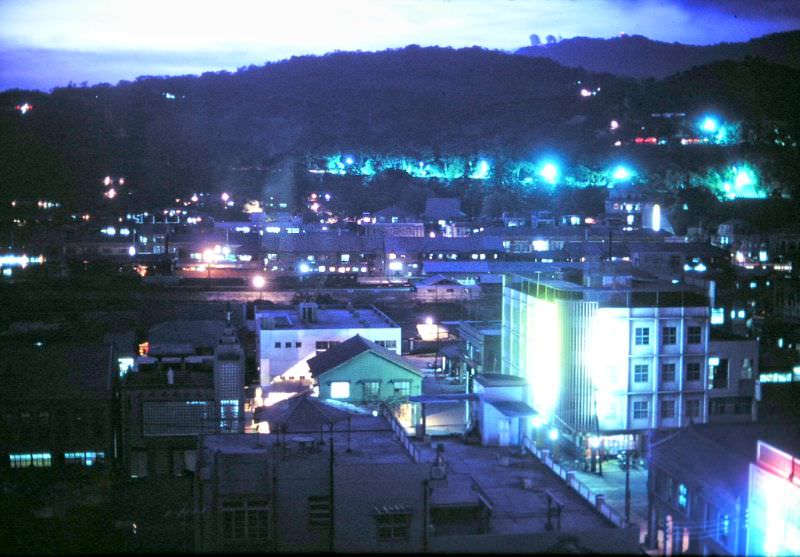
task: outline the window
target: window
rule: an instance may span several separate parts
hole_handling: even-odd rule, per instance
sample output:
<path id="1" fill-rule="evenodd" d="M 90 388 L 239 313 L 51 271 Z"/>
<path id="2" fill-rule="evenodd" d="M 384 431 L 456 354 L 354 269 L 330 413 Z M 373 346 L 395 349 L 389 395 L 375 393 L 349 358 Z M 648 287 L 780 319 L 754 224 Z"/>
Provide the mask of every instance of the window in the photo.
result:
<path id="1" fill-rule="evenodd" d="M 331 519 L 331 513 L 330 498 L 326 496 L 311 496 L 308 498 L 309 520 L 309 527 L 325 527 L 329 526 Z"/>
<path id="2" fill-rule="evenodd" d="M 268 538 L 269 532 L 269 506 L 267 501 L 231 501 L 222 503 L 222 513 L 223 539 L 230 541 L 252 539 L 264 540 Z"/>
<path id="3" fill-rule="evenodd" d="M 52 467 L 52 458 L 50 453 L 29 453 L 27 454 L 9 454 L 10 468 L 44 467 Z"/>
<path id="4" fill-rule="evenodd" d="M 662 328 L 662 343 L 665 345 L 675 345 L 677 342 L 677 328 L 673 326 L 667 326 Z"/>
<path id="5" fill-rule="evenodd" d="M 341 254 L 340 259 L 341 262 L 345 263 L 350 262 L 350 254 L 348 254 L 344 253 L 346 254 Z"/>
<path id="6" fill-rule="evenodd" d="M 295 348 L 301 348 L 302 346 L 302 342 L 295 342 L 294 345 Z"/>
<path id="7" fill-rule="evenodd" d="M 668 399 L 666 400 L 662 400 L 661 403 L 660 414 L 662 419 L 670 419 L 675 417 L 675 401 L 672 399 Z"/>
<path id="8" fill-rule="evenodd" d="M 686 366 L 686 382 L 696 381 L 700 381 L 701 377 L 701 364 L 698 362 L 688 362 Z"/>
<path id="9" fill-rule="evenodd" d="M 395 380 L 394 383 L 395 395 L 402 397 L 407 397 L 411 395 L 411 381 L 405 380 Z"/>
<path id="10" fill-rule="evenodd" d="M 364 399 L 375 399 L 379 398 L 380 392 L 380 381 L 363 381 L 364 395 Z"/>
<path id="11" fill-rule="evenodd" d="M 718 359 L 712 360 L 716 362 L 713 366 L 711 358 L 709 361 L 709 381 L 712 389 L 728 389 L 728 359 Z"/>
<path id="12" fill-rule="evenodd" d="M 402 506 L 398 505 L 396 506 L 376 508 L 375 517 L 377 529 L 378 541 L 405 540 L 409 538 L 411 515 L 410 511 Z"/>
<path id="13" fill-rule="evenodd" d="M 102 463 L 105 457 L 104 452 L 96 452 L 88 451 L 86 452 L 68 452 L 64 453 L 64 460 L 65 464 L 70 465 L 70 464 L 75 465 L 89 466 L 90 467 L 97 463 Z"/>
<path id="14" fill-rule="evenodd" d="M 661 368 L 661 379 L 662 383 L 671 383 L 675 382 L 675 371 L 676 367 L 675 363 L 669 362 L 671 363 L 662 363 Z"/>
<path id="15" fill-rule="evenodd" d="M 331 398 L 338 399 L 346 399 L 350 397 L 350 381 L 332 381 L 331 384 Z"/>
<path id="16" fill-rule="evenodd" d="M 645 327 L 635 327 L 635 346 L 645 346 L 649 345 L 650 328 Z"/>
<path id="17" fill-rule="evenodd" d="M 634 383 L 646 383 L 648 380 L 648 376 L 649 368 L 648 364 L 634 364 Z"/>
<path id="18" fill-rule="evenodd" d="M 281 342 L 275 342 L 274 344 L 274 348 L 281 348 Z"/>
<path id="19" fill-rule="evenodd" d="M 688 344 L 700 344 L 701 342 L 702 331 L 702 327 L 698 326 L 689 326 L 687 329 L 687 340 Z"/>
<path id="20" fill-rule="evenodd" d="M 292 342 L 285 342 L 284 344 L 284 348 L 291 348 L 292 346 Z"/>
<path id="21" fill-rule="evenodd" d="M 648 416 L 648 401 L 633 401 L 633 419 L 646 419 Z"/>
<path id="22" fill-rule="evenodd" d="M 678 487 L 678 505 L 682 510 L 686 511 L 688 504 L 688 491 L 687 486 L 681 483 Z"/>
<path id="23" fill-rule="evenodd" d="M 686 417 L 693 418 L 698 418 L 700 415 L 700 400 L 687 400 L 685 403 L 686 413 Z"/>

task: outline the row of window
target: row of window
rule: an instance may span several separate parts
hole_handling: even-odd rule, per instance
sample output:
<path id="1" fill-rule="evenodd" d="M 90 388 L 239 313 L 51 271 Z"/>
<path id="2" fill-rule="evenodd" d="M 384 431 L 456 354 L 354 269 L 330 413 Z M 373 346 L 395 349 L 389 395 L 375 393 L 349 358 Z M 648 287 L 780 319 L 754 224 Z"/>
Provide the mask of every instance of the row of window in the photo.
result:
<path id="1" fill-rule="evenodd" d="M 227 501 L 222 503 L 221 522 L 222 537 L 227 542 L 259 541 L 264 542 L 270 538 L 270 509 L 269 502 L 265 500 L 252 500 L 250 501 Z M 383 541 L 409 540 L 410 533 L 411 511 L 402 505 L 386 507 L 376 507 L 373 515 L 375 519 L 377 539 Z M 308 498 L 308 526 L 314 529 L 325 529 L 331 526 L 331 501 L 329 496 L 312 496 Z"/>
<path id="2" fill-rule="evenodd" d="M 666 362 L 661 364 L 661 383 L 671 383 L 675 382 L 676 376 L 676 364 L 673 362 Z M 701 380 L 701 375 L 702 367 L 700 362 L 687 362 L 685 380 L 688 382 L 696 382 Z M 634 383 L 647 383 L 649 380 L 649 364 L 634 364 Z"/>
<path id="3" fill-rule="evenodd" d="M 278 349 L 285 348 L 302 348 L 302 342 L 298 341 L 293 342 L 289 341 L 286 342 L 274 341 L 274 348 Z M 338 341 L 317 341 L 314 348 L 318 351 L 324 351 L 338 344 Z M 374 342 L 390 350 L 396 350 L 397 346 L 397 340 L 379 340 Z"/>
<path id="4" fill-rule="evenodd" d="M 9 454 L 9 463 L 11 468 L 47 468 L 52 467 L 53 461 L 52 453 L 35 453 Z M 91 467 L 99 463 L 103 463 L 105 459 L 105 452 L 83 451 L 78 452 L 65 452 L 63 456 L 64 465 L 78 465 Z"/>
<path id="5" fill-rule="evenodd" d="M 338 399 L 347 399 L 351 397 L 351 381 L 332 381 L 330 385 L 331 389 L 331 398 Z M 381 385 L 381 381 L 376 380 L 361 381 L 363 389 L 363 395 L 364 399 L 377 399 L 380 395 Z M 411 396 L 411 380 L 393 380 L 394 396 L 403 397 Z"/>
<path id="6" fill-rule="evenodd" d="M 107 415 L 104 408 L 97 407 L 89 409 L 76 408 L 69 410 L 59 409 L 54 412 L 47 410 L 34 411 L 24 410 L 17 413 L 9 412 L 2 414 L 2 426 L 0 430 L 5 429 L 12 437 L 45 439 L 55 435 L 61 438 L 74 436 L 83 438 L 87 437 L 102 438 L 106 434 Z"/>
<path id="7" fill-rule="evenodd" d="M 636 346 L 646 346 L 650 345 L 651 336 L 649 327 L 635 327 L 634 332 L 634 341 Z M 662 345 L 673 345 L 677 344 L 677 327 L 673 326 L 666 326 L 662 328 Z M 702 341 L 702 326 L 687 326 L 687 344 L 700 344 Z"/>
<path id="8" fill-rule="evenodd" d="M 670 419 L 676 416 L 676 399 L 666 399 L 660 401 L 660 417 L 663 419 Z M 633 402 L 633 419 L 647 419 L 650 413 L 649 408 L 649 401 L 645 400 L 637 400 Z M 700 400 L 685 400 L 685 416 L 688 418 L 700 418 Z"/>

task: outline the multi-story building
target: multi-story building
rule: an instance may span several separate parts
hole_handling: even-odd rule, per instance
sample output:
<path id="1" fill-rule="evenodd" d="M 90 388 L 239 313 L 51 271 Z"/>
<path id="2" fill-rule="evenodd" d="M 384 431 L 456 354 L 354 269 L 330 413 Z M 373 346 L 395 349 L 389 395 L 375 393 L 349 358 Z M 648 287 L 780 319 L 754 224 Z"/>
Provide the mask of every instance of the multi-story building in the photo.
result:
<path id="1" fill-rule="evenodd" d="M 401 327 L 375 307 L 347 309 L 321 309 L 316 303 L 301 303 L 294 309 L 266 309 L 256 308 L 257 346 L 261 385 L 265 388 L 275 377 L 283 375 L 285 379 L 294 380 L 307 375 L 306 360 L 329 348 L 358 334 L 400 355 L 401 347 Z"/>
<path id="2" fill-rule="evenodd" d="M 753 420 L 753 386 L 739 379 L 753 379 L 753 367 L 758 365 L 756 343 L 711 341 L 708 295 L 685 285 L 639 280 L 608 266 L 585 273 L 581 283 L 519 275 L 506 275 L 503 288 L 502 373 L 526 378 L 529 385 L 528 401 L 543 419 L 562 429 L 577 444 L 591 436 L 599 436 L 607 450 L 638 445 L 643 450 L 647 430 L 709 421 L 709 409 L 725 406 L 726 419 Z M 717 395 L 736 399 L 732 405 L 747 406 L 747 411 L 727 411 L 727 403 L 717 402 Z"/>
<path id="3" fill-rule="evenodd" d="M 233 328 L 227 326 L 223 335 L 220 339 L 214 353 L 214 378 L 215 400 L 219 413 L 220 427 L 222 432 L 242 432 L 244 428 L 243 416 L 244 408 L 245 360 L 244 352 L 238 341 Z"/>

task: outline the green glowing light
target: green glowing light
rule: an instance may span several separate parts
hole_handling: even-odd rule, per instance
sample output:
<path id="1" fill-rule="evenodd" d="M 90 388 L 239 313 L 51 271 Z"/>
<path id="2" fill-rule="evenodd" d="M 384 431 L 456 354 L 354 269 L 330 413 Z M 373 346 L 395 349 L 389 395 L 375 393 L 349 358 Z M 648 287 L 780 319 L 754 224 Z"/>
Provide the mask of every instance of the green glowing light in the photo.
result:
<path id="1" fill-rule="evenodd" d="M 480 160 L 475 169 L 469 176 L 472 179 L 482 180 L 488 178 L 490 173 L 491 168 L 489 164 L 486 160 Z"/>
<path id="2" fill-rule="evenodd" d="M 625 167 L 620 165 L 615 168 L 612 174 L 612 178 L 616 180 L 627 180 L 632 177 L 631 171 Z"/>

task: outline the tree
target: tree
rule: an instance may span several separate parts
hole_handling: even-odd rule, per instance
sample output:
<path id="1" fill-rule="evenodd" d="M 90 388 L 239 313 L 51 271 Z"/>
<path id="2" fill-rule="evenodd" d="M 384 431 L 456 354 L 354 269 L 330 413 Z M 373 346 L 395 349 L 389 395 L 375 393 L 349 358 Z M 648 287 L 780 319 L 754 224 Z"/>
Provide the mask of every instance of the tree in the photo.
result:
<path id="1" fill-rule="evenodd" d="M 548 45 L 554 44 L 558 41 L 557 40 L 555 36 L 551 34 L 550 34 L 546 36 L 546 41 Z"/>
<path id="2" fill-rule="evenodd" d="M 538 34 L 531 34 L 530 37 L 530 41 L 532 46 L 538 46 L 541 44 L 541 40 Z"/>

